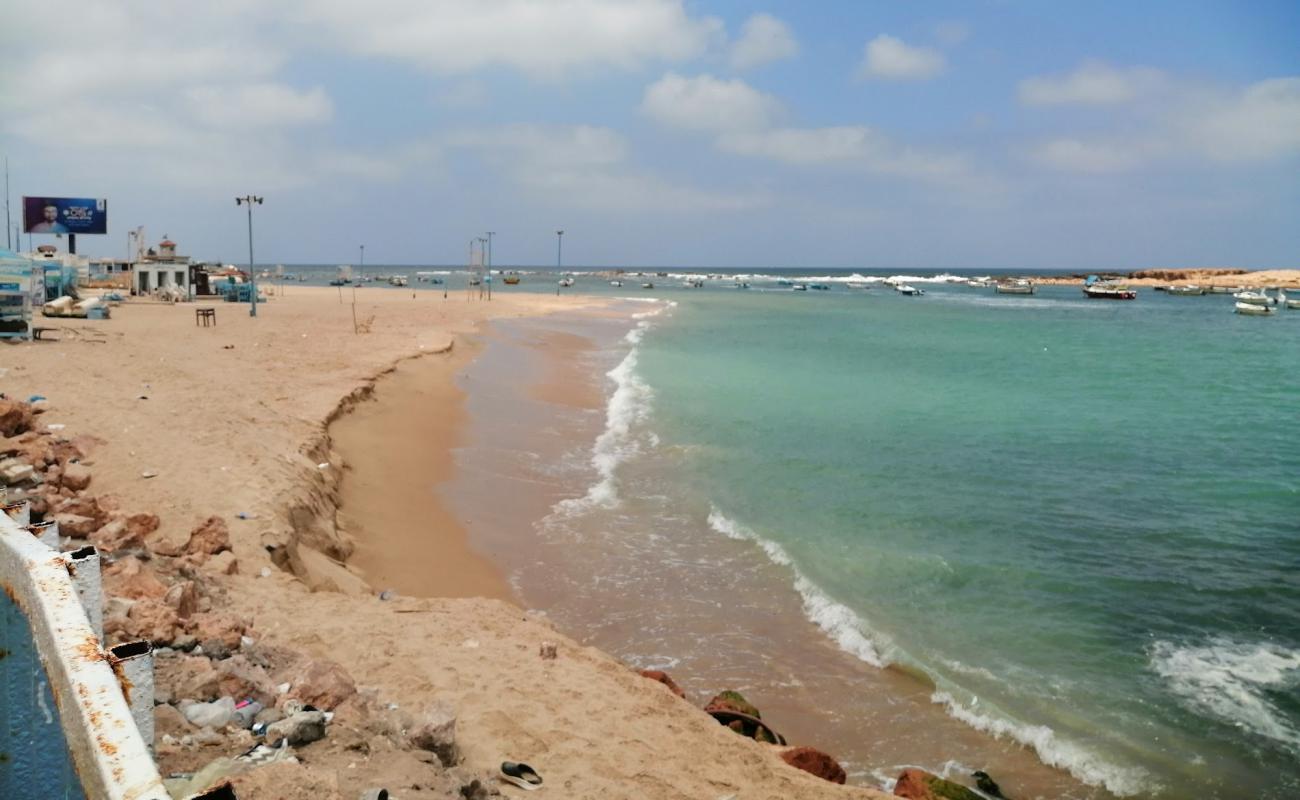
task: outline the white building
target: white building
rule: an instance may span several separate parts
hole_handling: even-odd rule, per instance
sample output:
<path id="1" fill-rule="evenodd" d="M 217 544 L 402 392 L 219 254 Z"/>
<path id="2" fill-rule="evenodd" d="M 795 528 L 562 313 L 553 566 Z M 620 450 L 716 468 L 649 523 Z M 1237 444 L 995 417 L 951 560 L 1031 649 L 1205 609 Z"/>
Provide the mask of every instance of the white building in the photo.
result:
<path id="1" fill-rule="evenodd" d="M 180 296 L 188 298 L 192 295 L 190 258 L 176 253 L 176 243 L 165 238 L 156 249 L 150 248 L 142 258 L 135 263 L 133 272 L 132 293 L 138 295 L 150 295 L 162 290 L 179 291 Z"/>

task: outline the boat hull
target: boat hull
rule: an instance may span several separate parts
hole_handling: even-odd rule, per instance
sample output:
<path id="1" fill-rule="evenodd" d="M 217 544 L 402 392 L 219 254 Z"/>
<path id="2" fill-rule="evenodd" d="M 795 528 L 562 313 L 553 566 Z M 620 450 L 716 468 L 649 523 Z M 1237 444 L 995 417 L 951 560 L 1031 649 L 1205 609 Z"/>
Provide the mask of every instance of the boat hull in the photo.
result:
<path id="1" fill-rule="evenodd" d="M 1093 299 L 1118 300 L 1132 300 L 1136 299 L 1137 293 L 1133 290 L 1103 289 L 1096 289 L 1085 287 L 1083 291 L 1086 297 Z"/>

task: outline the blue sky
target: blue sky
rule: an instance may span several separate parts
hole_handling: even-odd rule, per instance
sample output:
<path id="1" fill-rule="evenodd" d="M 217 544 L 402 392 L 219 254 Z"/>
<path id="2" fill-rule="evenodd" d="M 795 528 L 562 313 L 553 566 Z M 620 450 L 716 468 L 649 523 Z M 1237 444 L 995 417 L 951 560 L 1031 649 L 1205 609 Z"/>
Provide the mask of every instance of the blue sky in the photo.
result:
<path id="1" fill-rule="evenodd" d="M 249 192 L 266 196 L 254 219 L 259 263 L 349 263 L 365 243 L 367 263 L 448 264 L 464 261 L 470 239 L 491 228 L 497 265 L 553 263 L 556 228 L 565 228 L 565 262 L 594 266 L 646 265 L 1082 269 L 1225 265 L 1259 268 L 1300 266 L 1300 8 L 1296 2 L 676 2 L 672 0 L 285 0 L 275 3 L 234 0 L 209 8 L 158 1 L 90 3 L 67 15 L 31 4 L 6 10 L 0 45 L 0 149 L 10 160 L 12 206 L 22 194 L 107 197 L 111 234 L 80 239 L 78 250 L 95 256 L 125 253 L 128 230 L 143 224 L 152 242 L 167 234 L 195 257 L 232 262 L 246 258 L 246 219 L 232 199 Z"/>

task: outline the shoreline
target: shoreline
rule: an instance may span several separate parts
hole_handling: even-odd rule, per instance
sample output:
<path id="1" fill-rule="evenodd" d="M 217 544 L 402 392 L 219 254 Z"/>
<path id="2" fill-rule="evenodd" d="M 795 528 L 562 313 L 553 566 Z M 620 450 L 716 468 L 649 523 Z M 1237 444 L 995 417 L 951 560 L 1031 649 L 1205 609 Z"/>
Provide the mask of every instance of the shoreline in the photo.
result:
<path id="1" fill-rule="evenodd" d="M 335 526 L 340 460 L 331 448 L 327 425 L 373 392 L 374 382 L 405 359 L 445 348 L 484 319 L 525 316 L 603 305 L 596 297 L 506 297 L 488 304 L 442 299 L 439 293 L 370 293 L 357 303 L 357 313 L 374 324 L 365 336 L 353 333 L 351 303 L 336 302 L 333 291 L 300 288 L 267 305 L 256 321 L 243 315 L 243 307 L 220 306 L 218 328 L 195 328 L 190 307 L 127 303 L 108 321 L 60 320 L 57 340 L 12 346 L 2 389 L 13 396 L 48 395 L 46 422 L 95 443 L 90 493 L 120 507 L 157 513 L 157 529 L 146 533 L 145 552 L 172 553 L 194 525 L 213 516 L 228 523 L 231 553 L 203 575 L 202 600 L 245 633 L 254 652 L 328 661 L 355 678 L 362 695 L 417 713 L 439 702 L 455 709 L 462 768 L 489 780 L 504 757 L 536 764 L 566 796 L 578 798 L 747 795 L 882 798 L 878 791 L 832 784 L 782 763 L 775 749 L 736 735 L 615 659 L 558 633 L 544 621 L 497 599 L 399 598 L 391 603 L 353 593 L 367 589 L 345 565 L 356 544 Z M 224 745 L 168 744 L 158 752 L 164 771 L 195 768 L 224 753 L 232 757 L 247 748 L 237 737 Z M 372 758 L 329 748 L 311 750 L 311 765 L 295 771 L 345 783 L 351 763 Z M 550 641 L 558 648 L 556 660 L 538 658 L 538 644 Z M 280 797 L 272 786 L 261 793 L 241 788 L 241 798 Z M 181 579 L 165 554 L 158 563 L 168 579 Z"/>
<path id="2" fill-rule="evenodd" d="M 805 616 L 791 579 L 778 564 L 761 564 L 763 593 L 785 610 L 766 612 L 776 624 L 798 629 L 791 640 L 801 643 L 780 660 L 791 669 L 817 675 L 810 685 L 763 689 L 762 674 L 747 667 L 734 672 L 721 661 L 696 671 L 639 663 L 643 667 L 666 668 L 698 704 L 725 686 L 760 687 L 757 701 L 778 728 L 800 742 L 826 749 L 849 767 L 873 749 L 873 726 L 850 722 L 826 713 L 833 694 L 825 684 L 852 685 L 911 711 L 888 710 L 875 722 L 914 742 L 910 757 L 896 752 L 898 763 L 928 765 L 933 771 L 959 754 L 983 754 L 1008 790 L 1022 784 L 1050 793 L 1070 784 L 1090 797 L 1110 797 L 1101 789 L 1083 788 L 1015 741 L 1001 741 L 948 716 L 930 697 L 937 689 L 927 676 L 901 665 L 872 666 L 855 659 Z M 505 448 L 515 447 L 551 461 L 563 455 L 553 442 L 522 434 L 508 423 L 505 432 L 484 428 L 459 455 L 457 471 L 467 473 L 444 484 L 462 499 L 453 503 L 464 524 L 474 521 L 473 544 L 509 573 L 524 571 L 523 585 L 515 584 L 516 594 L 546 613 L 571 592 L 563 587 L 575 562 L 574 543 L 551 547 L 519 533 L 540 524 L 542 517 L 528 517 L 526 509 L 547 517 L 557 502 L 575 500 L 581 487 L 536 487 L 536 474 L 518 469 Z M 496 352 L 480 352 L 459 378 L 468 387 L 472 408 L 484 409 L 482 417 L 496 419 L 507 409 L 536 428 L 556 428 L 576 410 L 603 412 L 607 397 L 589 391 L 603 380 L 607 362 L 581 380 L 576 355 L 592 351 L 597 343 L 582 346 L 572 329 L 573 314 L 563 321 L 547 316 L 522 323 L 492 323 L 486 337 Z M 567 634 L 618 655 L 623 642 L 600 635 L 603 608 L 573 611 L 558 621 Z M 752 559 L 758 555 L 751 542 L 725 541 L 719 533 L 706 547 L 724 553 L 726 559 Z M 509 509 L 482 510 L 492 493 L 475 484 L 487 474 L 512 498 Z M 582 451 L 587 458 L 604 422 L 583 432 Z M 564 575 L 549 575 L 528 569 L 528 561 L 539 559 Z M 855 783 L 877 786 L 882 773 L 858 772 Z M 732 614 L 720 614 L 716 622 L 724 630 L 737 621 Z M 492 381 L 492 373 L 509 373 L 513 382 Z M 539 416 L 535 406 L 554 406 L 555 414 Z M 667 652 L 668 656 L 699 658 L 699 653 Z M 937 737 L 944 742 L 920 743 Z M 498 360 L 489 367 L 480 360 Z"/>

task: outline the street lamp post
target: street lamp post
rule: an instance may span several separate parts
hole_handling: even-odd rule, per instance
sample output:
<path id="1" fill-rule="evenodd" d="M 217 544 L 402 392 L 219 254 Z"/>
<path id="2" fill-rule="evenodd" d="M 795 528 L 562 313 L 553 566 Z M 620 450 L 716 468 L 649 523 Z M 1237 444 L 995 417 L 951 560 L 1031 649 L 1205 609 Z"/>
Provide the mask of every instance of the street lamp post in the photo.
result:
<path id="1" fill-rule="evenodd" d="M 360 248 L 360 269 L 361 277 L 364 278 L 364 255 L 365 245 L 361 243 Z"/>
<path id="2" fill-rule="evenodd" d="M 263 204 L 264 197 L 248 195 L 236 198 L 237 207 L 242 204 L 247 206 L 249 243 L 249 255 L 251 294 L 250 316 L 257 317 L 257 290 L 253 251 L 253 240 L 251 216 L 253 204 Z"/>
<path id="3" fill-rule="evenodd" d="M 562 268 L 562 237 L 564 233 L 564 230 L 557 230 L 557 271 Z"/>
<path id="4" fill-rule="evenodd" d="M 487 249 L 487 269 L 490 275 L 493 262 L 492 257 L 492 238 L 496 232 L 493 231 L 487 231 L 486 233 L 488 238 L 487 241 L 488 248 Z"/>

